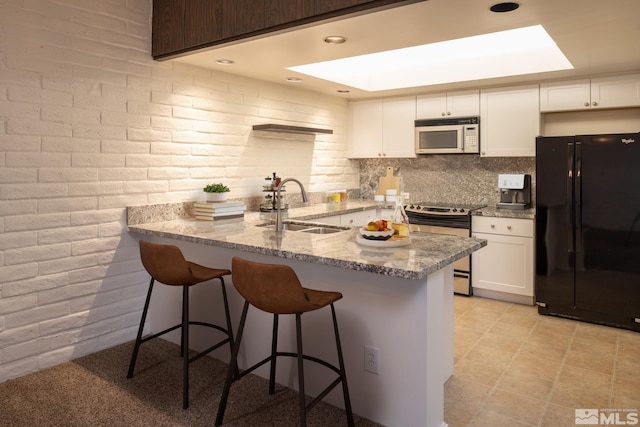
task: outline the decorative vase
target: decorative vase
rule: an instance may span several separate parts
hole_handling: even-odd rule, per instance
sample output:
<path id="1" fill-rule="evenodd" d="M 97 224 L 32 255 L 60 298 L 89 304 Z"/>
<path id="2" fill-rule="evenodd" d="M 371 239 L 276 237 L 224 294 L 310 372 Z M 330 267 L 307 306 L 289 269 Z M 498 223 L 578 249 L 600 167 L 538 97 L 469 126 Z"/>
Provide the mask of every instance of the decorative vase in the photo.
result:
<path id="1" fill-rule="evenodd" d="M 209 202 L 219 202 L 226 201 L 227 199 L 228 193 L 226 192 L 222 192 L 224 193 L 205 193 L 206 195 L 206 200 Z"/>

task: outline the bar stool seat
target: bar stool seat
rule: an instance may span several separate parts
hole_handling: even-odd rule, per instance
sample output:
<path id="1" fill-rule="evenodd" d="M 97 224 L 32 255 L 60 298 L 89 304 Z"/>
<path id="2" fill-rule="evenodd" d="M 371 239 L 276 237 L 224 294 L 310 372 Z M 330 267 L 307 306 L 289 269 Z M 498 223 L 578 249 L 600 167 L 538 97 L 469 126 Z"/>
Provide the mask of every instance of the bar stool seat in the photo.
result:
<path id="1" fill-rule="evenodd" d="M 133 378 L 137 356 L 141 344 L 177 329 L 181 327 L 181 356 L 183 360 L 183 408 L 187 410 L 189 403 L 189 364 L 207 354 L 228 343 L 231 351 L 233 349 L 234 341 L 226 290 L 223 276 L 231 275 L 231 270 L 225 269 L 209 268 L 186 260 L 178 246 L 153 244 L 142 240 L 139 243 L 142 264 L 151 277 L 148 291 L 128 371 L 127 378 Z M 153 288 L 155 281 L 172 286 L 179 286 L 183 288 L 182 303 L 182 321 L 178 324 L 152 335 L 143 338 L 142 336 Z M 213 279 L 220 279 L 226 322 L 225 328 L 211 323 L 189 320 L 189 287 Z M 197 325 L 215 329 L 223 333 L 225 338 L 203 351 L 189 358 L 189 325 Z"/>
<path id="2" fill-rule="evenodd" d="M 341 293 L 303 288 L 294 270 L 290 266 L 258 263 L 246 260 L 235 256 L 232 260 L 232 279 L 234 286 L 245 300 L 235 343 L 216 418 L 215 425 L 219 427 L 222 423 L 232 383 L 270 361 L 269 394 L 274 394 L 275 390 L 276 357 L 285 356 L 297 358 L 300 425 L 306 426 L 307 413 L 335 387 L 341 382 L 348 425 L 354 427 L 354 422 L 349 395 L 334 303 L 343 297 Z M 249 304 L 273 315 L 273 323 L 271 355 L 243 371 L 237 372 L 237 360 Z M 303 313 L 323 308 L 327 306 L 331 307 L 338 361 L 338 367 L 318 358 L 303 354 L 302 343 L 301 318 Z M 303 360 L 308 360 L 326 367 L 338 374 L 338 377 L 307 405 L 305 399 Z M 278 317 L 282 314 L 296 314 L 296 335 L 297 349 L 296 353 L 277 351 Z"/>

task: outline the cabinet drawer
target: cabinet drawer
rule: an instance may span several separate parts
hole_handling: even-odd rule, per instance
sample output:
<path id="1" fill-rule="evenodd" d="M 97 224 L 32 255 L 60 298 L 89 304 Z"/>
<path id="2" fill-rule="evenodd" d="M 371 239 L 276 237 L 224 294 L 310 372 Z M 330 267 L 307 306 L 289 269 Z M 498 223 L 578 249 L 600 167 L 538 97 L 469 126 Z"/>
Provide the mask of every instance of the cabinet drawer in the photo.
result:
<path id="1" fill-rule="evenodd" d="M 494 234 L 508 235 L 528 237 L 533 237 L 534 231 L 533 220 L 527 219 L 502 218 L 494 217 L 486 217 L 472 216 L 472 232 Z"/>

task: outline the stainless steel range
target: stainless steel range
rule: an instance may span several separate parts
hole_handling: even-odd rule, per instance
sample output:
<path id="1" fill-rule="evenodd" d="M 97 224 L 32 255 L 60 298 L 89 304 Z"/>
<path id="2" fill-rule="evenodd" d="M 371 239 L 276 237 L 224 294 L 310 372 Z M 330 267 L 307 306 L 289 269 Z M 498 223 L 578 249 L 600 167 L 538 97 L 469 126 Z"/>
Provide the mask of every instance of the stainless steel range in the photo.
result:
<path id="1" fill-rule="evenodd" d="M 412 232 L 423 232 L 467 237 L 471 236 L 471 212 L 484 207 L 487 205 L 444 205 L 424 203 L 406 205 L 405 208 L 410 224 L 410 228 Z M 468 256 L 457 261 L 453 264 L 454 268 L 454 292 L 458 294 L 467 295 L 472 295 L 471 280 L 471 258 Z"/>

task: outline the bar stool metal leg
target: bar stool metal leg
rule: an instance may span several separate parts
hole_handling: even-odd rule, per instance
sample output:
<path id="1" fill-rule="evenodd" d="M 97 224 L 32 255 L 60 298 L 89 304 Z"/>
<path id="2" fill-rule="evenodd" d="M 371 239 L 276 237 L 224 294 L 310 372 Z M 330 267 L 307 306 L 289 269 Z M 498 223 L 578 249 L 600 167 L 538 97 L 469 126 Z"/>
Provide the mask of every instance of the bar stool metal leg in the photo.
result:
<path id="1" fill-rule="evenodd" d="M 339 336 L 337 320 L 335 311 L 334 304 L 330 304 L 331 308 L 333 322 L 338 356 L 339 366 L 343 391 L 344 400 L 345 406 L 345 410 L 347 417 L 348 424 L 350 427 L 354 426 L 354 422 L 351 405 L 347 382 L 345 366 L 344 364 L 340 338 Z"/>
<path id="2" fill-rule="evenodd" d="M 148 291 L 145 302 L 142 315 L 140 324 L 138 330 L 136 339 L 127 375 L 127 378 L 132 378 L 134 371 L 138 353 L 140 346 L 142 342 L 142 336 L 148 310 L 149 306 L 154 283 L 154 278 L 151 278 Z"/>
<path id="3" fill-rule="evenodd" d="M 188 391 L 189 383 L 189 285 L 183 285 L 183 298 L 182 321 L 182 340 L 181 340 L 183 363 L 183 409 L 187 409 L 189 404 L 189 389 Z"/>
<path id="4" fill-rule="evenodd" d="M 299 407 L 300 427 L 306 427 L 306 407 L 305 398 L 304 375 L 302 339 L 301 322 L 301 313 L 296 313 L 296 328 L 297 350 L 298 380 L 299 378 Z"/>
<path id="5" fill-rule="evenodd" d="M 219 404 L 217 415 L 216 414 L 215 426 L 221 426 L 223 420 L 230 391 L 231 384 L 234 379 L 234 373 L 232 369 L 228 369 L 223 390 Z M 245 301 L 236 337 L 236 341 L 231 355 L 230 366 L 237 366 L 237 359 L 240 345 L 246 320 L 249 304 L 247 301 Z"/>
<path id="6" fill-rule="evenodd" d="M 274 314 L 273 317 L 272 343 L 270 366 L 269 389 L 269 394 L 272 395 L 275 393 L 275 381 L 276 369 L 277 349 L 278 327 L 279 314 Z"/>

